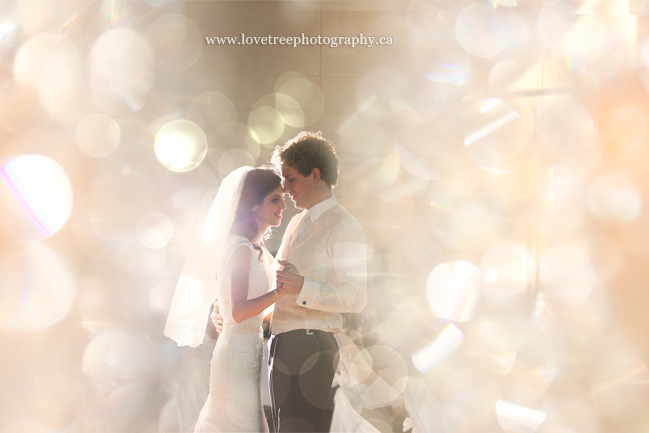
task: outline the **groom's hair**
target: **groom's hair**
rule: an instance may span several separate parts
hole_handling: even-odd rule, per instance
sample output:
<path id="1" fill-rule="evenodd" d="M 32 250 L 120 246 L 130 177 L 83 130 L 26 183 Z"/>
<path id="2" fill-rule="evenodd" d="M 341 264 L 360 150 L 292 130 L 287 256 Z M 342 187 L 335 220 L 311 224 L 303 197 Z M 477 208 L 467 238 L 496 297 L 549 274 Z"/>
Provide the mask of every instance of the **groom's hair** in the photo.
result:
<path id="1" fill-rule="evenodd" d="M 333 143 L 323 137 L 320 131 L 316 132 L 304 131 L 276 148 L 271 158 L 272 163 L 280 168 L 283 163 L 295 168 L 302 176 L 309 176 L 314 168 L 318 168 L 322 179 L 332 188 L 336 186 L 339 174 L 338 161 Z"/>

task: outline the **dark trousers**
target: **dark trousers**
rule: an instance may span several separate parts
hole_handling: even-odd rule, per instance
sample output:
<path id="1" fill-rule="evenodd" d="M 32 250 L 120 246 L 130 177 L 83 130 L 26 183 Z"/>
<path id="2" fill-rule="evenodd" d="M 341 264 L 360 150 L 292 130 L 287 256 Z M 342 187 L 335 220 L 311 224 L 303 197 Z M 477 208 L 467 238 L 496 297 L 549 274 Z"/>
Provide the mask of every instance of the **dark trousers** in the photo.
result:
<path id="1" fill-rule="evenodd" d="M 339 352 L 336 340 L 332 333 L 321 331 L 300 329 L 272 336 L 269 358 L 269 380 L 274 428 L 275 432 L 329 432 L 333 410 L 333 396 L 332 383 L 339 360 Z"/>

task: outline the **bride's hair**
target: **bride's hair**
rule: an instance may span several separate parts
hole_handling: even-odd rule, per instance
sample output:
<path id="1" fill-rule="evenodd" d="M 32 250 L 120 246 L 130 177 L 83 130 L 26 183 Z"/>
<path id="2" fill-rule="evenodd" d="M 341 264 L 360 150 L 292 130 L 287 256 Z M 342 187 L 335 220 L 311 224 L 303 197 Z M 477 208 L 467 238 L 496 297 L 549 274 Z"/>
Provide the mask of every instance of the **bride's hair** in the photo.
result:
<path id="1" fill-rule="evenodd" d="M 280 186 L 282 181 L 281 177 L 273 167 L 267 166 L 262 166 L 252 170 L 247 173 L 243 186 L 240 199 L 230 234 L 239 234 L 251 240 L 258 234 L 258 227 L 256 223 L 255 214 L 252 209 L 255 204 L 261 204 L 266 196 L 272 192 Z M 264 240 L 270 237 L 270 228 L 264 235 Z"/>

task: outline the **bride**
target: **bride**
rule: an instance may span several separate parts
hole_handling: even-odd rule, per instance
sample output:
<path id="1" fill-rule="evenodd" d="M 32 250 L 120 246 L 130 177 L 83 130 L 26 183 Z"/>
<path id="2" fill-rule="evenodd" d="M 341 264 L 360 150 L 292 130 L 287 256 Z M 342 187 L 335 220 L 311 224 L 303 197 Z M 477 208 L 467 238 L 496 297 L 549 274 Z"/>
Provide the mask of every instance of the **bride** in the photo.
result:
<path id="1" fill-rule="evenodd" d="M 202 341 L 210 305 L 217 297 L 225 327 L 216 344 L 211 365 L 210 391 L 199 418 L 194 432 L 269 432 L 261 400 L 262 322 L 264 310 L 289 292 L 282 288 L 269 291 L 275 280 L 271 269 L 272 257 L 265 248 L 263 242 L 269 235 L 270 227 L 280 226 L 283 211 L 286 207 L 283 197 L 282 178 L 271 168 L 242 167 L 229 174 L 222 182 L 211 209 L 205 221 L 204 236 L 200 248 L 190 254 L 177 287 L 164 333 L 182 345 L 196 346 Z"/>

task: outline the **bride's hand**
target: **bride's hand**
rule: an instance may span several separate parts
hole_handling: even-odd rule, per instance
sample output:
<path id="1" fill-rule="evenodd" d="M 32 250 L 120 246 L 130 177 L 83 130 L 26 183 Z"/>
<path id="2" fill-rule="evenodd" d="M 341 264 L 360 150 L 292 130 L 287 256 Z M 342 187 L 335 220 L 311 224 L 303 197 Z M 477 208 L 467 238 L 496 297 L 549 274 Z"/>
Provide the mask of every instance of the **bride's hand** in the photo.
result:
<path id="1" fill-rule="evenodd" d="M 282 293 L 286 294 L 292 294 L 300 292 L 304 283 L 304 277 L 295 274 L 291 272 L 285 271 L 276 271 L 276 287 L 279 292 L 281 297 Z"/>
<path id="2" fill-rule="evenodd" d="M 287 261 L 282 260 L 278 260 L 278 263 L 283 266 L 283 271 L 292 273 L 299 276 L 301 275 L 296 267 L 291 263 Z"/>
<path id="3" fill-rule="evenodd" d="M 218 301 L 215 301 L 213 305 L 214 307 L 213 311 L 211 314 L 211 319 L 218 333 L 222 333 L 223 331 L 223 319 L 221 315 L 219 313 Z"/>
<path id="4" fill-rule="evenodd" d="M 276 289 L 275 289 L 278 295 L 278 299 L 288 294 L 290 294 L 289 288 L 282 285 L 277 284 Z"/>

